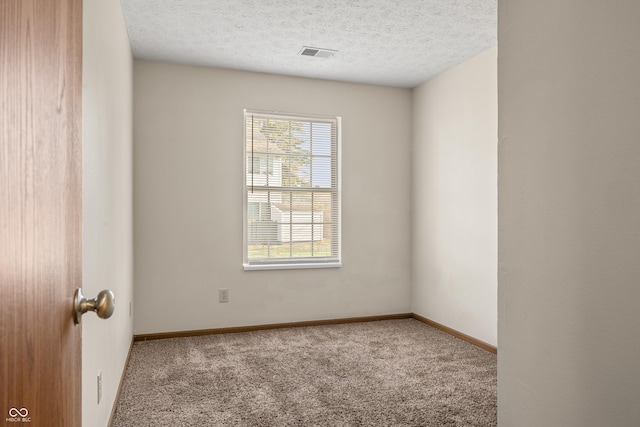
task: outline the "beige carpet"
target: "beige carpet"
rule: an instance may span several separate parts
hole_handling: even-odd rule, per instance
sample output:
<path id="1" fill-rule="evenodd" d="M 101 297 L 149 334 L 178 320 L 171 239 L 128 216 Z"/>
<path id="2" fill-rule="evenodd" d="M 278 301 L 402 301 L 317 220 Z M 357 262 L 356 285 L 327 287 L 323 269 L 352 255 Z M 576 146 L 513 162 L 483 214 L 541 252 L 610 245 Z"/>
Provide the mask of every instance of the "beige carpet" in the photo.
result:
<path id="1" fill-rule="evenodd" d="M 497 426 L 496 383 L 496 356 L 415 320 L 407 319 L 339 325 L 297 328 L 139 342 L 134 345 L 113 426 L 323 426 Z"/>

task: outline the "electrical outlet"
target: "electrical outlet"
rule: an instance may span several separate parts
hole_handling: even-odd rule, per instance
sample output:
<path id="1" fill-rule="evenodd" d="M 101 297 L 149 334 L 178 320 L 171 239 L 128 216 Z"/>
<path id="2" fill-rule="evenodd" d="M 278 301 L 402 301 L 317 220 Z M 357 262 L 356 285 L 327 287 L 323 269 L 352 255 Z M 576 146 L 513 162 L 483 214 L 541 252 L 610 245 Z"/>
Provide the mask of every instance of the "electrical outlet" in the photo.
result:
<path id="1" fill-rule="evenodd" d="M 219 302 L 221 303 L 225 303 L 229 302 L 229 290 L 227 289 L 219 289 Z"/>
<path id="2" fill-rule="evenodd" d="M 101 370 L 100 370 L 97 377 L 97 403 L 99 404 L 101 400 L 102 394 L 102 374 Z"/>

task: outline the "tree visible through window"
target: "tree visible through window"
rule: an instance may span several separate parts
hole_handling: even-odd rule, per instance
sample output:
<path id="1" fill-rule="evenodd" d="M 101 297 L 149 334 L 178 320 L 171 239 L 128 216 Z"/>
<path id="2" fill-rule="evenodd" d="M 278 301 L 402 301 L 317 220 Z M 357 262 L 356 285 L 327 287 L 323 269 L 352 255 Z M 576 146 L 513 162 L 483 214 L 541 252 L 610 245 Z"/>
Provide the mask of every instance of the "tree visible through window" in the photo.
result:
<path id="1" fill-rule="evenodd" d="M 340 210 L 339 179 L 339 117 L 310 117 L 245 111 L 245 219 L 244 223 L 245 245 L 244 265 L 246 269 L 257 268 L 281 268 L 338 266 L 340 261 Z"/>

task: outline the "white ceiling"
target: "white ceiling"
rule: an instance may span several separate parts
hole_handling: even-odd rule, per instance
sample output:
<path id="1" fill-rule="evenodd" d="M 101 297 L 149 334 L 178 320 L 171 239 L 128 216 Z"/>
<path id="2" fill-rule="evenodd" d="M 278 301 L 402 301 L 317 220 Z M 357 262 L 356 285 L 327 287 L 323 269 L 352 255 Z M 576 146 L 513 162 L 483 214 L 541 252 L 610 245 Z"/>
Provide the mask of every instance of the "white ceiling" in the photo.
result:
<path id="1" fill-rule="evenodd" d="M 497 44 L 497 0 L 121 0 L 134 55 L 138 58 L 271 73 L 411 88 Z M 326 59 L 298 55 L 303 45 L 338 50 L 333 57 Z"/>

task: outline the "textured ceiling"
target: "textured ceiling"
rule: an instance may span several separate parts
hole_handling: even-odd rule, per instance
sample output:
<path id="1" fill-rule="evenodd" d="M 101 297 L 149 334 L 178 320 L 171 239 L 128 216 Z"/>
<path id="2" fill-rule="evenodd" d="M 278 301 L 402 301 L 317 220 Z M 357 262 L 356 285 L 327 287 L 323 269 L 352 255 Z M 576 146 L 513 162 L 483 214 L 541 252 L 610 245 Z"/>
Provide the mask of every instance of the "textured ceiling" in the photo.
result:
<path id="1" fill-rule="evenodd" d="M 139 58 L 271 73 L 412 88 L 433 76 L 497 44 L 497 0 L 191 0 L 121 0 L 134 56 Z M 303 45 L 338 50 L 333 57 L 326 59 L 298 55 Z"/>

